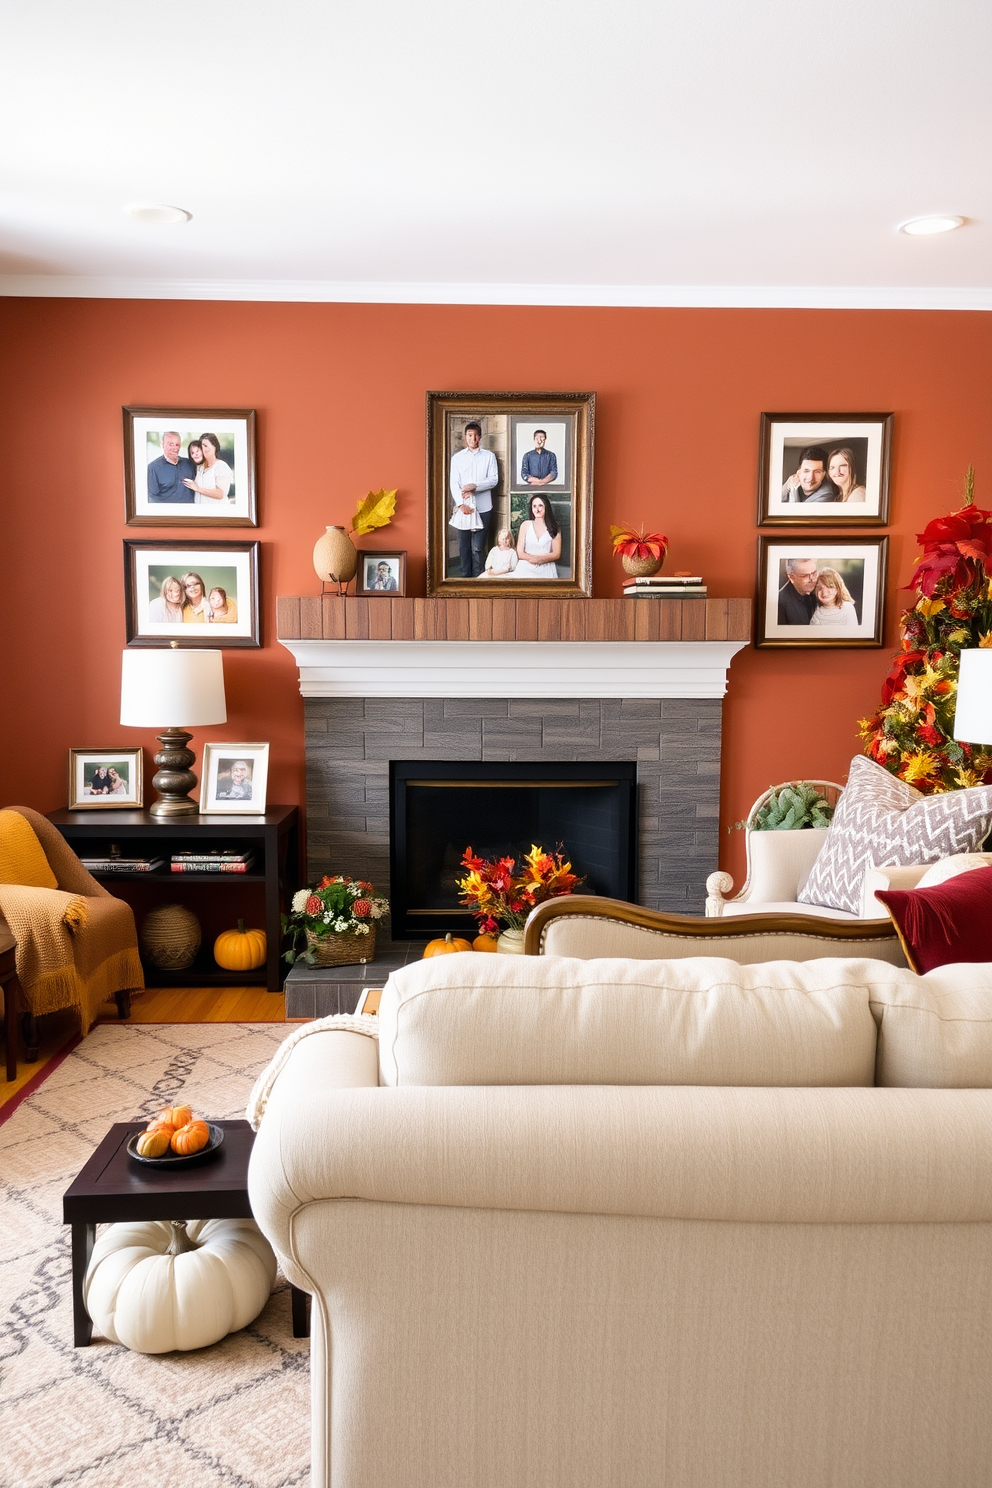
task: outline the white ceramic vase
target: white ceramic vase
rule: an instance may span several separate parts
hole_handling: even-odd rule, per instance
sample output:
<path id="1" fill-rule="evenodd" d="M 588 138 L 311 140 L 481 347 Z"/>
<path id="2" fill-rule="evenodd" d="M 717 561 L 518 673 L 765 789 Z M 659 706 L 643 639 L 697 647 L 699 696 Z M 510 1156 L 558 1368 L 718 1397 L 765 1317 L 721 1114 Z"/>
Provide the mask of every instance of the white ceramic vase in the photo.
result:
<path id="1" fill-rule="evenodd" d="M 497 940 L 497 952 L 503 954 L 524 954 L 524 931 L 513 928 L 508 928 L 501 933 Z"/>

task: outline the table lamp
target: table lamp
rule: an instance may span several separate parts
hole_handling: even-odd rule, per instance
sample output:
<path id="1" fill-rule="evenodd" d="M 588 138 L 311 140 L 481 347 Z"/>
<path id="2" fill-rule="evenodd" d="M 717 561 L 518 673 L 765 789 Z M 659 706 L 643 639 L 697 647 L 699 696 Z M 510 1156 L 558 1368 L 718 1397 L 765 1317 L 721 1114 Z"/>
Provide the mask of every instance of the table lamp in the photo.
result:
<path id="1" fill-rule="evenodd" d="M 959 741 L 977 744 L 992 745 L 992 648 L 961 650 L 954 727 L 954 738 Z"/>
<path id="2" fill-rule="evenodd" d="M 153 757 L 158 768 L 152 783 L 159 795 L 148 811 L 157 817 L 176 817 L 199 813 L 199 807 L 188 795 L 198 779 L 191 769 L 196 755 L 186 747 L 192 736 L 187 727 L 223 723 L 227 721 L 222 652 L 209 649 L 180 649 L 175 641 L 166 649 L 129 649 L 122 652 L 121 725 L 163 729 L 156 737 L 163 748 Z"/>

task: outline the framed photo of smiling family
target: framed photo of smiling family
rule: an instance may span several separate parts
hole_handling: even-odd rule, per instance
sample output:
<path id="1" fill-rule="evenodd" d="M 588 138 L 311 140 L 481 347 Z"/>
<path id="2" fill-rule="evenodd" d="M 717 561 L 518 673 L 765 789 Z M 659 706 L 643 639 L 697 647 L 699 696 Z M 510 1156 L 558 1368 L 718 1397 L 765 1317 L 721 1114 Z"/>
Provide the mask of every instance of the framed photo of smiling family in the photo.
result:
<path id="1" fill-rule="evenodd" d="M 431 392 L 427 393 L 428 499 L 427 594 L 471 596 L 485 592 L 507 596 L 590 595 L 592 591 L 591 553 L 595 393 Z"/>
<path id="2" fill-rule="evenodd" d="M 192 541 L 178 537 L 174 543 L 166 540 L 124 540 L 126 636 L 127 646 L 168 646 L 171 642 L 212 648 L 257 647 L 261 645 L 259 599 L 259 542 Z"/>

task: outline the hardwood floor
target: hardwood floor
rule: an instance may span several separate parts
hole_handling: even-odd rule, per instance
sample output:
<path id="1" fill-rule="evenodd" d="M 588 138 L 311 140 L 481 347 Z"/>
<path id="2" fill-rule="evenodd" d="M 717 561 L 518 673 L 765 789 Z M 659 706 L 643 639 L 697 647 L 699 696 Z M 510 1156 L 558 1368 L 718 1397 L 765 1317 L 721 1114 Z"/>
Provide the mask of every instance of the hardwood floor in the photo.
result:
<path id="1" fill-rule="evenodd" d="M 233 987 L 214 987 L 152 988 L 134 995 L 130 1023 L 252 1022 L 285 1022 L 285 995 L 268 992 L 260 986 Z M 0 1108 L 8 1101 L 71 1042 L 78 1031 L 78 1023 L 69 1010 L 40 1019 L 39 1059 L 31 1065 L 18 1059 L 17 1077 L 12 1083 L 0 1079 Z M 101 1008 L 101 1021 L 119 1022 L 115 1005 L 111 1001 Z"/>

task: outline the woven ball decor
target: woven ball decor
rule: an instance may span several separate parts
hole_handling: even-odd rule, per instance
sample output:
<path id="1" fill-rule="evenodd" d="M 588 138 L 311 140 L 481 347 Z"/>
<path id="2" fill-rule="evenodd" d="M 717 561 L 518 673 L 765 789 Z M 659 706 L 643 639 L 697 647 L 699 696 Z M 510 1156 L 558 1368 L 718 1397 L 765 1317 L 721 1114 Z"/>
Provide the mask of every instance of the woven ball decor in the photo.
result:
<path id="1" fill-rule="evenodd" d="M 163 904 L 150 911 L 142 923 L 139 939 L 141 956 L 147 964 L 161 970 L 182 970 L 191 966 L 200 947 L 202 936 L 200 924 L 195 914 L 181 904 Z"/>

